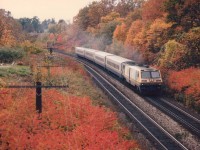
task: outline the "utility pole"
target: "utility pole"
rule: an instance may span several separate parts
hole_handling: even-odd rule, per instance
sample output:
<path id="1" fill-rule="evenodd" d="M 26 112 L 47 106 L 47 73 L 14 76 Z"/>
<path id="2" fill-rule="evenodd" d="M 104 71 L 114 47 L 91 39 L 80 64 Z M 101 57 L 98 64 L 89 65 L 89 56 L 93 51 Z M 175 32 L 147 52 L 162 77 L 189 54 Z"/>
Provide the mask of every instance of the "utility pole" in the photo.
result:
<path id="1" fill-rule="evenodd" d="M 38 113 L 42 113 L 42 83 L 40 82 L 36 82 L 36 110 Z"/>
<path id="2" fill-rule="evenodd" d="M 36 100 L 35 104 L 36 106 L 36 110 L 39 114 L 42 113 L 42 88 L 68 88 L 68 86 L 66 85 L 52 85 L 49 81 L 49 85 L 46 86 L 41 84 L 43 83 L 41 82 L 42 78 L 42 74 L 40 69 L 38 68 L 45 67 L 46 67 L 48 71 L 48 78 L 52 77 L 51 76 L 50 71 L 50 67 L 65 67 L 63 66 L 50 66 L 49 62 L 48 65 L 44 66 L 37 66 L 37 72 L 35 80 L 36 80 L 36 81 L 34 86 L 20 85 L 6 86 L 6 88 L 35 88 L 36 92 Z"/>

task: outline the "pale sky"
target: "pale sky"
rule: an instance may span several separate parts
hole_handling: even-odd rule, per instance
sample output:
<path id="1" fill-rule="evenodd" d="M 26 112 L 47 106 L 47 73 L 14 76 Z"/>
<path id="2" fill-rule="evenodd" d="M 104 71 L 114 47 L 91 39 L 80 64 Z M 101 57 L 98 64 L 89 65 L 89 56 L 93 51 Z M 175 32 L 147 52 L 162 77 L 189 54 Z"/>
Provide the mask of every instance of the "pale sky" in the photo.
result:
<path id="1" fill-rule="evenodd" d="M 10 11 L 13 17 L 16 18 L 20 18 L 24 17 L 31 18 L 35 16 L 36 16 L 42 21 L 45 19 L 49 19 L 54 18 L 57 22 L 59 19 L 70 20 L 71 23 L 73 18 L 73 17 L 77 15 L 80 9 L 86 6 L 93 1 L 97 1 L 95 0 L 0 0 L 0 9 L 5 9 L 6 11 Z"/>

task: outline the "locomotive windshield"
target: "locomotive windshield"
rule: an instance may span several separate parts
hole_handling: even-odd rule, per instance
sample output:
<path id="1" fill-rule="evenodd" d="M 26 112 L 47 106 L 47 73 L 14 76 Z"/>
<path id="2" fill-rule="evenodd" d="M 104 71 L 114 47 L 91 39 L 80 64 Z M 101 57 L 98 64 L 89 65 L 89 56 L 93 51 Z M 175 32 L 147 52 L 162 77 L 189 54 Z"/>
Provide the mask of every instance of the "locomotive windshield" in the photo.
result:
<path id="1" fill-rule="evenodd" d="M 141 72 L 141 76 L 143 79 L 148 78 L 160 78 L 160 73 L 157 71 L 143 71 Z"/>
<path id="2" fill-rule="evenodd" d="M 160 73 L 157 71 L 152 71 L 151 74 L 152 78 L 160 78 Z"/>

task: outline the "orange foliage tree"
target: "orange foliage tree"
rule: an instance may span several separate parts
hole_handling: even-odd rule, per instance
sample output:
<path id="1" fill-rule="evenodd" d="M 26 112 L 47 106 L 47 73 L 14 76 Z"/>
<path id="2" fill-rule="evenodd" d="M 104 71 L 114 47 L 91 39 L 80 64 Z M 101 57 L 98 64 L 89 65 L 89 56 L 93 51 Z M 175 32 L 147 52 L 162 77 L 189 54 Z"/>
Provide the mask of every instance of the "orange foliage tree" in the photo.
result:
<path id="1" fill-rule="evenodd" d="M 169 29 L 172 25 L 172 23 L 166 23 L 164 18 L 160 18 L 155 20 L 154 21 L 150 26 L 149 30 L 147 32 L 147 42 L 149 50 L 154 53 L 159 52 L 161 47 L 167 42 L 167 29 Z"/>
<path id="2" fill-rule="evenodd" d="M 11 16 L 10 12 L 6 12 L 5 10 L 1 9 L 0 10 L 0 45 L 6 46 L 10 46 L 15 44 L 16 40 L 14 35 L 15 31 L 15 27 L 14 29 L 13 24 L 14 26 L 15 24 L 17 29 L 18 27 L 17 25 L 15 21 L 14 23 L 14 19 Z M 20 31 L 19 29 L 18 33 Z"/>
<path id="3" fill-rule="evenodd" d="M 113 34 L 113 38 L 119 41 L 120 41 L 124 42 L 126 39 L 127 29 L 126 24 L 122 23 L 121 25 L 117 25 L 117 26 Z"/>
<path id="4" fill-rule="evenodd" d="M 137 20 L 133 22 L 127 34 L 127 39 L 126 37 L 125 45 L 127 45 L 136 46 L 137 44 L 135 38 L 138 33 L 142 30 L 143 24 L 141 20 Z"/>
<path id="5" fill-rule="evenodd" d="M 163 16 L 164 12 L 164 10 L 163 5 L 166 0 L 159 0 L 159 2 L 156 0 L 147 0 L 149 1 L 145 2 L 142 8 L 142 20 L 145 22 L 152 21 L 158 18 L 161 18 Z"/>

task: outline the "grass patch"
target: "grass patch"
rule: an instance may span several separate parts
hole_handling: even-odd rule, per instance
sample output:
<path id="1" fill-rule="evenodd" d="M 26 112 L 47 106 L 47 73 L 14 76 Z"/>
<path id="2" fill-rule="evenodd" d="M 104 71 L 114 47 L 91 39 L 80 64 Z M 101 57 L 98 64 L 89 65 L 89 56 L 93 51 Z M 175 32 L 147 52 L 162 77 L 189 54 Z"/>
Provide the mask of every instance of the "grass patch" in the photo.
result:
<path id="1" fill-rule="evenodd" d="M 2 47 L 4 48 L 0 48 L 0 62 L 3 63 L 10 63 L 12 62 L 20 59 L 23 58 L 24 54 L 24 51 L 20 48 L 11 49 L 13 48 L 8 48 Z"/>
<path id="2" fill-rule="evenodd" d="M 11 67 L 7 66 L 9 67 L 0 67 L 0 77 L 9 77 L 15 75 L 25 77 L 25 76 L 29 76 L 31 73 L 31 71 L 29 67 L 27 66 L 9 66 Z"/>

